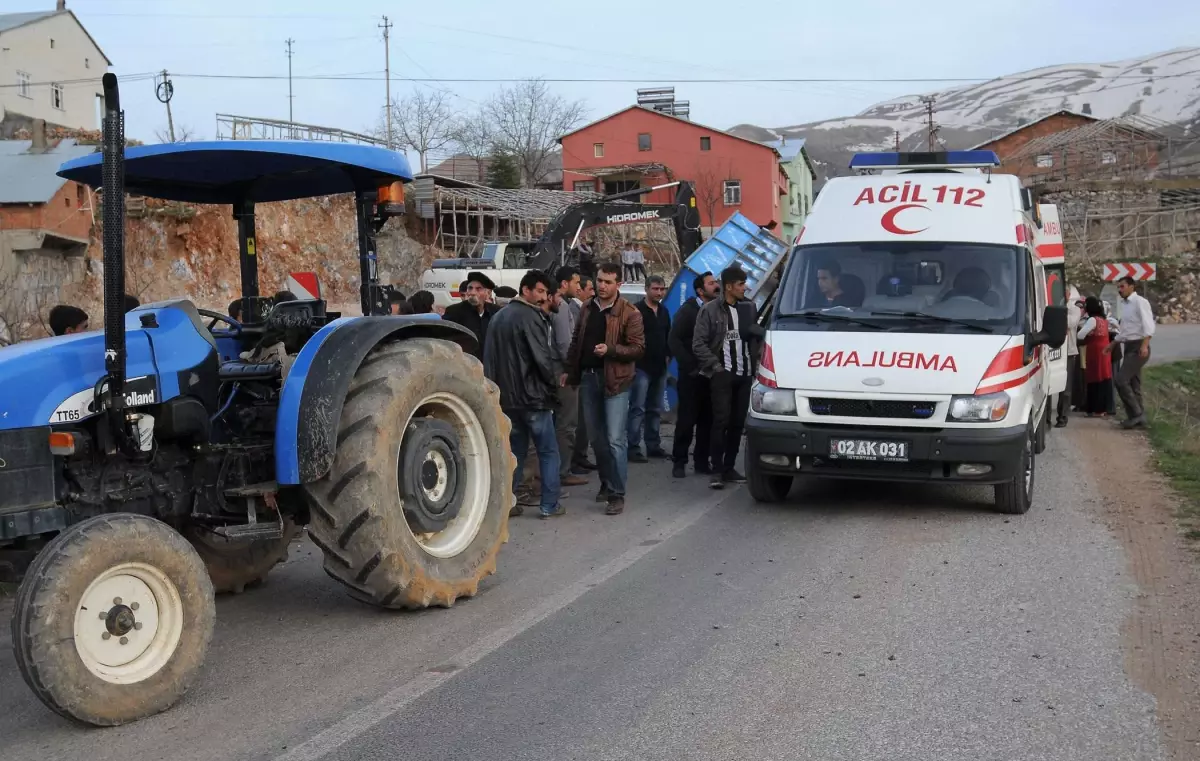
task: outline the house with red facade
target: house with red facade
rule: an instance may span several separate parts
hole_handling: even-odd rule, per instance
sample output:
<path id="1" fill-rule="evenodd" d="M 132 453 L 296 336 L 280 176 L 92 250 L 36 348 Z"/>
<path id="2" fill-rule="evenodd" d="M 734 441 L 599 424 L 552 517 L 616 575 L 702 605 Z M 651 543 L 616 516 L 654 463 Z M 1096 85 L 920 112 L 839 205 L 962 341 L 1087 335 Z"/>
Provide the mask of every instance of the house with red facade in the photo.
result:
<path id="1" fill-rule="evenodd" d="M 739 211 L 757 225 L 778 231 L 786 211 L 789 180 L 779 161 L 780 157 L 775 148 L 676 116 L 634 105 L 584 126 L 559 138 L 562 147 L 563 190 L 613 193 L 680 180 L 692 181 L 706 234 Z M 675 189 L 658 190 L 641 197 L 644 203 L 671 203 Z"/>

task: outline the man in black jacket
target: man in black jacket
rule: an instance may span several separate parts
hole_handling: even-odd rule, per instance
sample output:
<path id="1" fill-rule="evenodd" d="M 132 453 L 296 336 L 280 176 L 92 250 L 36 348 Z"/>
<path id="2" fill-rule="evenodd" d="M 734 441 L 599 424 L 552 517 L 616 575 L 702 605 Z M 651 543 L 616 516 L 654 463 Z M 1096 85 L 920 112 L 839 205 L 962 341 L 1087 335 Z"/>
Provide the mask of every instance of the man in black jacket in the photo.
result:
<path id="1" fill-rule="evenodd" d="M 520 295 L 492 318 L 484 356 L 484 374 L 499 386 L 501 408 L 511 420 L 510 446 L 517 463 L 513 476 L 512 487 L 514 495 L 522 479 L 523 466 L 531 439 L 537 452 L 541 479 L 541 517 L 548 518 L 565 514 L 565 508 L 559 504 L 560 490 L 560 461 L 554 423 L 553 411 L 557 403 L 556 391 L 562 383 L 561 366 L 551 345 L 551 328 L 543 307 L 556 286 L 548 275 L 538 270 L 529 270 L 520 282 Z M 512 514 L 520 514 L 520 510 L 514 506 Z"/>
<path id="2" fill-rule="evenodd" d="M 645 340 L 645 353 L 637 362 L 634 382 L 631 389 L 629 419 L 627 425 L 629 462 L 648 462 L 648 457 L 665 458 L 669 455 L 661 447 L 660 424 L 670 352 L 668 342 L 672 319 L 662 302 L 668 288 L 662 276 L 654 275 L 646 279 L 644 299 L 635 305 L 642 315 Z M 643 436 L 646 444 L 646 453 L 642 452 L 641 444 Z"/>
<path id="3" fill-rule="evenodd" d="M 485 347 L 490 325 L 495 314 L 500 311 L 500 307 L 488 302 L 488 293 L 496 288 L 492 280 L 480 272 L 470 272 L 459 287 L 465 290 L 465 300 L 447 307 L 442 318 L 459 324 L 471 330 L 476 336 L 478 343 L 473 355 L 482 360 L 485 354 Z"/>
<path id="4" fill-rule="evenodd" d="M 672 458 L 674 462 L 672 476 L 683 479 L 694 432 L 696 445 L 694 452 L 695 471 L 700 474 L 710 474 L 709 457 L 709 437 L 711 426 L 711 405 L 707 378 L 698 373 L 698 362 L 692 348 L 696 318 L 702 306 L 717 297 L 719 285 L 711 272 L 706 272 L 693 279 L 694 298 L 682 305 L 675 316 L 668 341 L 671 354 L 677 361 L 679 374 L 677 387 L 678 407 Z"/>

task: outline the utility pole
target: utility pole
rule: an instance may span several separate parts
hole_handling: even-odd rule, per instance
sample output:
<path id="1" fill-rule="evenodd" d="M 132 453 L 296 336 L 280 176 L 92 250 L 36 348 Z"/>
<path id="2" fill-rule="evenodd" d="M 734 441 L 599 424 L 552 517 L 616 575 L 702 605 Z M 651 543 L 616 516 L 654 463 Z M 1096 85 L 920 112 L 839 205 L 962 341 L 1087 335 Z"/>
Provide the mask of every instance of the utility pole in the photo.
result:
<path id="1" fill-rule="evenodd" d="M 162 72 L 162 79 L 156 87 L 156 96 L 166 107 L 168 122 L 168 135 L 171 143 L 175 143 L 175 134 L 173 124 L 173 120 L 170 102 L 173 96 L 173 84 L 170 80 L 167 70 L 165 68 Z"/>
<path id="2" fill-rule="evenodd" d="M 289 123 L 294 122 L 293 111 L 293 104 L 294 100 L 292 82 L 292 63 L 293 51 L 292 46 L 295 40 L 289 37 L 286 41 L 287 48 L 286 53 L 288 60 L 289 114 Z"/>
<path id="3" fill-rule="evenodd" d="M 934 123 L 934 116 L 935 96 L 921 96 L 921 100 L 925 105 L 927 121 L 927 139 L 929 152 L 934 152 L 936 144 L 936 136 L 939 126 Z"/>
<path id="4" fill-rule="evenodd" d="M 386 121 L 386 137 L 388 149 L 391 149 L 393 144 L 392 137 L 392 119 L 390 93 L 390 62 L 389 31 L 392 25 L 385 14 L 382 18 L 382 24 L 378 25 L 383 31 L 383 38 L 385 45 L 385 77 L 386 99 L 385 103 Z"/>
<path id="5" fill-rule="evenodd" d="M 894 130 L 894 147 L 896 152 L 899 153 L 900 151 L 900 134 L 898 130 Z"/>

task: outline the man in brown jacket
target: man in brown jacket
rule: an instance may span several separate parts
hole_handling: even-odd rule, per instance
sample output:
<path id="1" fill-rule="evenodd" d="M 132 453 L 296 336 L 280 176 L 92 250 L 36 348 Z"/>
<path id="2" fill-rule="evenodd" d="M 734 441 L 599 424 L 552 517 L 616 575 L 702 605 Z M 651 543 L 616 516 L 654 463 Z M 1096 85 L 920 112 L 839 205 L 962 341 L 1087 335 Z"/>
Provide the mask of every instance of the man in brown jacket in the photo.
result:
<path id="1" fill-rule="evenodd" d="M 570 346 L 566 365 L 567 385 L 578 385 L 583 413 L 597 461 L 602 484 L 596 500 L 607 503 L 606 514 L 617 515 L 624 511 L 628 461 L 627 426 L 630 392 L 636 372 L 635 362 L 644 354 L 645 344 L 643 322 L 639 310 L 620 296 L 621 266 L 615 263 L 604 263 L 598 269 L 596 280 L 597 296 L 583 304 Z"/>

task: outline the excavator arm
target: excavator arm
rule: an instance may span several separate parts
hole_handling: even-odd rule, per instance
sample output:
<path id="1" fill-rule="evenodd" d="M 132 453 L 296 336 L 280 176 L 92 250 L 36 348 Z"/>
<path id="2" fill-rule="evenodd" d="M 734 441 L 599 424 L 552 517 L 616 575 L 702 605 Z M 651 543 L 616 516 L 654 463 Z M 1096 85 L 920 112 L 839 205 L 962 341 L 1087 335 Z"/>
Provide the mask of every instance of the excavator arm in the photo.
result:
<path id="1" fill-rule="evenodd" d="M 700 216 L 693 185 L 686 180 L 645 188 L 640 188 L 572 205 L 561 212 L 549 224 L 530 252 L 527 267 L 551 271 L 564 262 L 574 263 L 575 249 L 584 230 L 594 226 L 652 221 L 672 221 L 679 245 L 681 260 L 686 260 L 699 246 L 702 241 L 700 229 Z M 678 186 L 674 202 L 670 204 L 643 204 L 624 200 L 642 196 L 651 191 Z"/>

